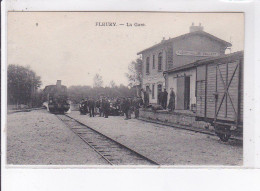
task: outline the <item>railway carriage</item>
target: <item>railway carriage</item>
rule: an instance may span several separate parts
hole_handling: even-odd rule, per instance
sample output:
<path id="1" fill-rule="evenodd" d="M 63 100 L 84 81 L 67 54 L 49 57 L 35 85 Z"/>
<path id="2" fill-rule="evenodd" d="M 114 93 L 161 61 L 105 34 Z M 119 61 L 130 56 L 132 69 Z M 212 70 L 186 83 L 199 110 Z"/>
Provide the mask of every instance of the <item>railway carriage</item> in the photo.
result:
<path id="1" fill-rule="evenodd" d="M 196 64 L 196 119 L 205 121 L 209 122 L 214 126 L 216 134 L 219 136 L 222 141 L 228 141 L 231 135 L 242 136 L 243 132 L 243 60 L 244 56 L 243 51 L 238 52 L 216 58 L 213 58 L 197 61 Z"/>

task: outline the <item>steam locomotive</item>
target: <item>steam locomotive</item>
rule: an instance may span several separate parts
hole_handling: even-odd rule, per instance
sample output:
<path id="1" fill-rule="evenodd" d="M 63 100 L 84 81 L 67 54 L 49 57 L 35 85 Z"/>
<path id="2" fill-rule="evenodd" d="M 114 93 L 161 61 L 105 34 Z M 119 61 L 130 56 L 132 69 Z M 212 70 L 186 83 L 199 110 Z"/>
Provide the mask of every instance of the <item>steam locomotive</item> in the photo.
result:
<path id="1" fill-rule="evenodd" d="M 44 92 L 45 95 L 48 103 L 48 108 L 51 113 L 62 113 L 67 112 L 70 108 L 70 106 L 67 93 L 67 87 L 63 85 L 61 85 L 61 80 L 57 80 L 57 81 L 56 85 L 50 85 L 45 87 Z"/>

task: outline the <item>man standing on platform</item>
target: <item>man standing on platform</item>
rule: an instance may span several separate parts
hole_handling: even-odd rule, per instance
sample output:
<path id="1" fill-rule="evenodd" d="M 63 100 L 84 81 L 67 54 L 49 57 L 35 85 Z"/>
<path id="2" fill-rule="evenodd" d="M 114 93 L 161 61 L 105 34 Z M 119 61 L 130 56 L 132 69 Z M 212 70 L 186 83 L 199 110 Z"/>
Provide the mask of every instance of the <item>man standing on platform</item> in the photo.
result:
<path id="1" fill-rule="evenodd" d="M 103 117 L 104 115 L 104 98 L 103 95 L 100 99 L 100 110 L 99 108 L 100 112 L 100 117 Z"/>
<path id="2" fill-rule="evenodd" d="M 88 101 L 89 110 L 90 114 L 90 117 L 94 117 L 95 115 L 95 110 L 94 112 L 95 108 L 95 102 L 93 98 L 90 98 Z"/>
<path id="3" fill-rule="evenodd" d="M 170 97 L 168 108 L 170 111 L 174 111 L 175 109 L 175 94 L 173 90 L 173 88 L 171 88 Z"/>
<path id="4" fill-rule="evenodd" d="M 96 111 L 96 113 L 100 113 L 100 100 L 98 98 L 95 103 Z"/>
<path id="5" fill-rule="evenodd" d="M 142 89 L 141 91 L 143 92 L 144 98 L 144 108 L 147 108 L 149 105 L 149 93 L 146 91 Z"/>
<path id="6" fill-rule="evenodd" d="M 107 118 L 108 118 L 109 112 L 110 104 L 107 97 L 106 99 L 105 97 L 104 101 L 103 106 L 104 117 Z"/>
<path id="7" fill-rule="evenodd" d="M 168 92 L 166 90 L 166 88 L 164 88 L 163 96 L 162 101 L 162 105 L 165 110 L 167 106 Z"/>

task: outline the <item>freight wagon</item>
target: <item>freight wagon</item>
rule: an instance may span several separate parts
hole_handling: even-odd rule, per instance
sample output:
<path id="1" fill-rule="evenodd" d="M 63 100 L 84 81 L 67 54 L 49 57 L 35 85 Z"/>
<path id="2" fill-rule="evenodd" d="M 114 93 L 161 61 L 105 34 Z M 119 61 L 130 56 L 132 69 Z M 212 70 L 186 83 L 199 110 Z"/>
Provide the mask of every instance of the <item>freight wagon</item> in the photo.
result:
<path id="1" fill-rule="evenodd" d="M 196 62 L 196 119 L 205 121 L 209 122 L 213 125 L 215 129 L 215 133 L 219 136 L 222 141 L 228 141 L 231 135 L 242 136 L 243 132 L 243 65 L 244 55 L 243 51 L 234 53 L 215 58 L 211 58 L 202 60 Z"/>

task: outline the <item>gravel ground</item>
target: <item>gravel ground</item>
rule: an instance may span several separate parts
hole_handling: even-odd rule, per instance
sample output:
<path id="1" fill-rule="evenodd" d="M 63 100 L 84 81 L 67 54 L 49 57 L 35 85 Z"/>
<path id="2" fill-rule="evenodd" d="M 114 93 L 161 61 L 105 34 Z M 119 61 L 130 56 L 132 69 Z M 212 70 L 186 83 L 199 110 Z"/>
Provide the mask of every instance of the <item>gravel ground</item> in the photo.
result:
<path id="1" fill-rule="evenodd" d="M 51 114 L 44 110 L 38 110 L 40 111 L 22 112 L 7 115 L 7 164 L 24 165 L 84 165 L 88 164 L 99 165 L 107 165 L 107 162 L 103 159 L 87 145 L 76 135 L 58 119 L 55 115 Z"/>
<path id="2" fill-rule="evenodd" d="M 161 125 L 149 123 L 134 119 L 126 120 L 122 117 L 111 117 L 107 118 L 99 117 L 91 118 L 85 115 L 79 115 L 79 111 L 72 111 L 69 115 L 75 118 L 93 128 L 139 152 L 151 159 L 163 165 L 239 165 L 243 165 L 243 148 L 241 144 L 235 141 L 230 141 L 226 143 L 221 142 L 218 137 L 211 136 Z"/>

